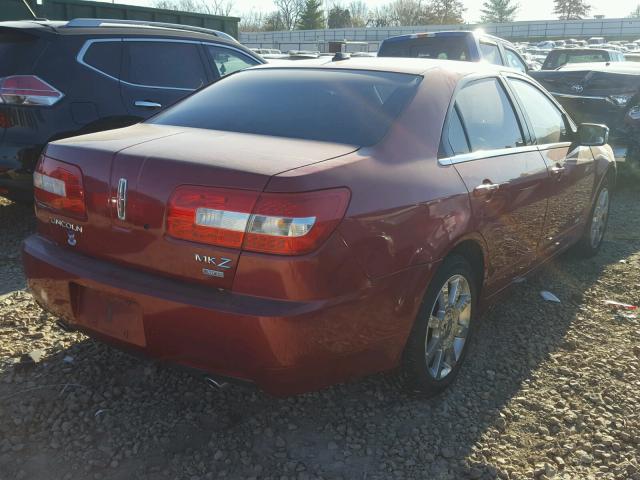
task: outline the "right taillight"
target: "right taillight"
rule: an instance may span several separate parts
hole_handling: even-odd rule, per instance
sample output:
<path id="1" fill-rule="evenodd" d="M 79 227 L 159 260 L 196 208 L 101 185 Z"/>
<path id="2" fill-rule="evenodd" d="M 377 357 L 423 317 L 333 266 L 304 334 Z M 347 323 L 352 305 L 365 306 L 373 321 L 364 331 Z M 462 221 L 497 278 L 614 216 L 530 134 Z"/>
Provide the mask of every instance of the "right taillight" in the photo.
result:
<path id="1" fill-rule="evenodd" d="M 0 79 L 0 103 L 4 103 L 14 105 L 41 106 L 51 106 L 60 100 L 64 95 L 59 91 L 48 83 L 37 76 L 33 75 L 15 75 L 1 78 Z"/>
<path id="2" fill-rule="evenodd" d="M 38 204 L 60 212 L 60 213 L 81 219 L 86 218 L 86 212 L 82 171 L 77 167 L 42 155 L 37 165 L 33 176 L 34 180 L 34 195 Z"/>
<path id="3" fill-rule="evenodd" d="M 344 216 L 350 197 L 350 191 L 344 188 L 295 193 L 262 193 L 206 187 L 183 186 L 176 189 L 169 200 L 167 220 L 167 233 L 173 237 L 208 244 L 257 252 L 285 255 L 300 255 L 317 249 L 330 235 Z"/>

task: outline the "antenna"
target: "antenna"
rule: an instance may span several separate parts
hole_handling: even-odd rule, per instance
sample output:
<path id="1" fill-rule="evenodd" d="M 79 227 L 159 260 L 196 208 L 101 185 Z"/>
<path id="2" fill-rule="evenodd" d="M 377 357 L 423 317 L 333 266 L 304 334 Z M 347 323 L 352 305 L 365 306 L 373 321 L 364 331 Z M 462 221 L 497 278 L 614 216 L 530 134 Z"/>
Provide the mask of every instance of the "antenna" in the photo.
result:
<path id="1" fill-rule="evenodd" d="M 34 20 L 37 20 L 38 18 L 33 10 L 29 4 L 27 0 L 22 0 L 22 1 L 32 16 Z"/>

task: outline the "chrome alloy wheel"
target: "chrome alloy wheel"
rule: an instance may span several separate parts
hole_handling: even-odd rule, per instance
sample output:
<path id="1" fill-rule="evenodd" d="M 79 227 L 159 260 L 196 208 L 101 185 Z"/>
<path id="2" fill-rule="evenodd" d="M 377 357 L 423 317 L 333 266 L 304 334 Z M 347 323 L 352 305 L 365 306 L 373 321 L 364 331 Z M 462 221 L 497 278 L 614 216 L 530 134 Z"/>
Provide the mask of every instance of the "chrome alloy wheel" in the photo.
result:
<path id="1" fill-rule="evenodd" d="M 591 222 L 590 239 L 591 247 L 595 249 L 598 247 L 604 235 L 606 226 L 609 209 L 609 195 L 607 187 L 603 187 L 600 192 L 596 201 Z"/>
<path id="2" fill-rule="evenodd" d="M 442 287 L 430 312 L 430 316 L 427 327 L 425 343 L 425 358 L 428 372 L 433 379 L 441 380 L 451 373 L 461 356 L 468 336 L 471 317 L 471 309 L 472 299 L 469 283 L 464 276 L 458 274 L 449 278 Z"/>

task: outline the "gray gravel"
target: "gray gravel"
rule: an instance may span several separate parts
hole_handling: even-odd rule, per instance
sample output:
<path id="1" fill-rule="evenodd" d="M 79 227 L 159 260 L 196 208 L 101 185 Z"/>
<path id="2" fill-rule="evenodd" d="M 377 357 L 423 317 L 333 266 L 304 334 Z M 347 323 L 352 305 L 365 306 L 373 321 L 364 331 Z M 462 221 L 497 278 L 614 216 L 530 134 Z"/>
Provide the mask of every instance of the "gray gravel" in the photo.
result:
<path id="1" fill-rule="evenodd" d="M 195 375 L 130 356 L 80 335 L 61 332 L 24 291 L 18 252 L 19 242 L 33 227 L 31 209 L 0 201 L 0 296 L 0 328 L 0 479 L 186 479 L 235 478 L 296 479 L 440 479 L 485 478 L 640 479 L 640 319 L 623 318 L 602 303 L 606 298 L 640 305 L 640 195 L 628 192 L 615 197 L 609 234 L 600 256 L 584 262 L 564 256 L 518 287 L 483 318 L 467 362 L 452 389 L 436 399 L 426 400 L 402 393 L 393 374 L 378 375 L 315 393 L 288 399 L 274 399 L 258 391 L 238 389 L 216 392 Z M 561 298 L 562 304 L 544 302 L 538 293 L 545 288 Z"/>

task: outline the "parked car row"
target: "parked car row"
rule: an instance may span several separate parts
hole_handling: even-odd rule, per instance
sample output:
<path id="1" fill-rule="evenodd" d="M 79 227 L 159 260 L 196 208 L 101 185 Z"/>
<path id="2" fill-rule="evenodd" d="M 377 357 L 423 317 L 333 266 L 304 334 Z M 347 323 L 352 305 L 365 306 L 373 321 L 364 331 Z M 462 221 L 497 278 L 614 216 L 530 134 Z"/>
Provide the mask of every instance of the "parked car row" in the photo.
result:
<path id="1" fill-rule="evenodd" d="M 2 112 L 12 121 L 4 126 L 5 182 L 30 170 L 15 168 L 16 159 L 26 158 L 19 139 L 57 124 L 75 127 L 30 144 L 30 153 L 39 157 L 33 173 L 37 232 L 23 242 L 24 271 L 35 300 L 67 325 L 119 347 L 204 371 L 214 386 L 233 381 L 254 383 L 276 396 L 314 390 L 366 374 L 400 368 L 410 389 L 433 396 L 453 382 L 468 352 L 478 316 L 513 283 L 569 248 L 586 257 L 596 254 L 603 243 L 616 169 L 605 125 L 577 123 L 539 83 L 510 64 L 511 45 L 494 37 L 435 35 L 436 43 L 421 44 L 423 37 L 411 38 L 409 47 L 430 58 L 398 58 L 402 41 L 387 47 L 388 56 L 353 58 L 346 54 L 266 65 L 259 56 L 225 37 L 164 26 L 72 21 L 64 24 L 36 22 L 5 25 L 12 57 L 36 64 L 32 72 L 23 63 L 2 68 Z M 57 67 L 42 59 L 47 48 L 56 48 Z M 95 132 L 98 119 L 126 118 Z"/>
<path id="2" fill-rule="evenodd" d="M 516 46 L 504 40 L 478 32 L 456 31 L 406 35 L 390 38 L 382 42 L 378 56 L 432 58 L 478 62 L 482 61 L 494 64 L 507 66 L 531 75 L 550 91 L 571 115 L 580 122 L 594 122 L 608 125 L 611 129 L 612 139 L 615 145 L 628 150 L 628 157 L 635 158 L 639 151 L 640 139 L 638 135 L 638 111 L 640 107 L 640 64 L 626 61 L 625 56 L 618 50 L 598 47 L 595 38 L 590 42 L 596 46 L 588 48 L 563 42 L 551 45 L 554 49 L 548 52 L 541 67 L 530 68 L 526 63 L 526 58 L 516 51 L 524 49 L 522 45 Z M 558 44 L 564 48 L 555 48 Z"/>
<path id="3" fill-rule="evenodd" d="M 526 61 L 516 50 L 514 45 L 503 39 L 476 31 L 443 31 L 437 32 L 421 33 L 392 37 L 385 40 L 381 43 L 378 53 L 378 57 L 406 57 L 454 60 L 476 62 L 485 61 L 492 64 L 507 66 L 525 73 L 530 71 Z"/>

